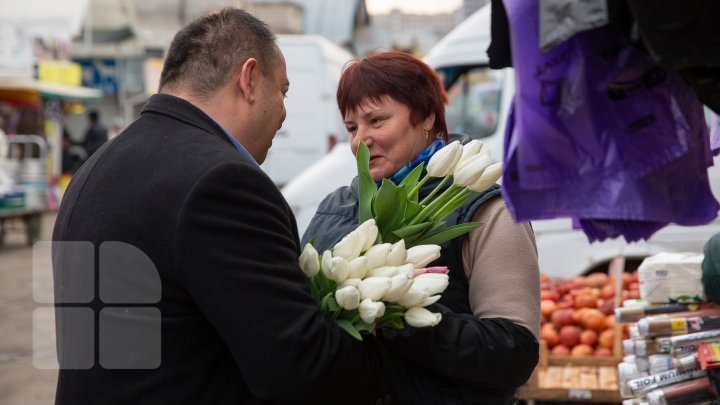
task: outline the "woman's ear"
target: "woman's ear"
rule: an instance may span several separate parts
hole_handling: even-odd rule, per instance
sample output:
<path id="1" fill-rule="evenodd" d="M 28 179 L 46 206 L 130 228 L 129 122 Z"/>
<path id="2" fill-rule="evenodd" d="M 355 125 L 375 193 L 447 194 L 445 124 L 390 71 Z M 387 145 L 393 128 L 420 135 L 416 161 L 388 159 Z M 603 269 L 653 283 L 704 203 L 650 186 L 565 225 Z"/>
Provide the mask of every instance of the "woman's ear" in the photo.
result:
<path id="1" fill-rule="evenodd" d="M 246 101 L 251 102 L 255 101 L 255 93 L 254 91 L 258 84 L 258 73 L 259 73 L 257 60 L 254 58 L 249 58 L 241 67 L 237 80 L 238 85 L 241 92 Z"/>
<path id="2" fill-rule="evenodd" d="M 434 138 L 438 135 L 433 133 L 432 133 L 435 123 L 435 115 L 436 114 L 432 113 L 423 121 L 423 128 L 429 131 L 430 131 L 430 135 Z"/>

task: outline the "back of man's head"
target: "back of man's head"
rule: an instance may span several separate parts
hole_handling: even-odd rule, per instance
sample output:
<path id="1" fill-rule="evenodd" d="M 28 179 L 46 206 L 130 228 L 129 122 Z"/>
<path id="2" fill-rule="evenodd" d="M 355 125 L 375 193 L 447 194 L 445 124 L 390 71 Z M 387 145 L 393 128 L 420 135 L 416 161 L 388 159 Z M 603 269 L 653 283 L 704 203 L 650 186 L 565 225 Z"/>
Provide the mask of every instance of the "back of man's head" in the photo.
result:
<path id="1" fill-rule="evenodd" d="M 269 74 L 276 58 L 276 37 L 265 23 L 243 10 L 235 8 L 228 7 L 198 18 L 182 29 L 176 34 L 168 50 L 160 80 L 159 92 L 183 89 L 195 97 L 206 100 L 218 89 L 228 81 L 232 72 L 250 58 L 256 58 L 260 63 L 262 75 Z"/>
<path id="2" fill-rule="evenodd" d="M 91 122 L 97 122 L 99 118 L 99 114 L 98 111 L 94 110 L 92 110 L 88 112 L 88 117 Z"/>

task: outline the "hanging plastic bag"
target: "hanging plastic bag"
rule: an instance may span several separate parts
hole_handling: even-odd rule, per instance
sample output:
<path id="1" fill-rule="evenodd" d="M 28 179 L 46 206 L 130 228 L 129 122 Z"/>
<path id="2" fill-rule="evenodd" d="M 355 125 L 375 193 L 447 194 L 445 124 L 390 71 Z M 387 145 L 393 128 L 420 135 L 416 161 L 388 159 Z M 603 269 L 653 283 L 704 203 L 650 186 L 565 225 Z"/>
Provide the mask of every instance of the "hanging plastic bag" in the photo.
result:
<path id="1" fill-rule="evenodd" d="M 628 167 L 635 176 L 642 176 L 685 153 L 688 125 L 674 95 L 687 87 L 677 75 L 668 74 L 654 63 L 647 53 L 629 44 L 609 26 L 580 33 L 544 54 L 537 48 L 538 24 L 538 3 L 518 0 L 505 1 L 511 28 L 511 39 L 516 78 L 517 125 L 523 139 L 519 145 L 521 181 L 522 188 L 541 189 L 562 185 L 587 176 L 596 176 Z"/>

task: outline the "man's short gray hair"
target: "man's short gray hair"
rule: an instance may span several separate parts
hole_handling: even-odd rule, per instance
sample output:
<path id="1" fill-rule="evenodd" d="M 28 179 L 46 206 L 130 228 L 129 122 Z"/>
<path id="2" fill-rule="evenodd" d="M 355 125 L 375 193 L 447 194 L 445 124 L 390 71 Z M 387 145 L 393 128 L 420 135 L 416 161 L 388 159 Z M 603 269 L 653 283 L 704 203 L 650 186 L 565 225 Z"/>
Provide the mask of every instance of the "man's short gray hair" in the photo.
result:
<path id="1" fill-rule="evenodd" d="M 265 23 L 247 12 L 238 8 L 227 7 L 198 18 L 182 29 L 176 34 L 168 50 L 160 78 L 159 89 L 181 87 L 188 90 L 195 97 L 206 99 L 227 82 L 235 69 L 243 64 L 250 58 L 258 59 L 262 75 L 270 74 L 277 51 L 276 37 Z"/>

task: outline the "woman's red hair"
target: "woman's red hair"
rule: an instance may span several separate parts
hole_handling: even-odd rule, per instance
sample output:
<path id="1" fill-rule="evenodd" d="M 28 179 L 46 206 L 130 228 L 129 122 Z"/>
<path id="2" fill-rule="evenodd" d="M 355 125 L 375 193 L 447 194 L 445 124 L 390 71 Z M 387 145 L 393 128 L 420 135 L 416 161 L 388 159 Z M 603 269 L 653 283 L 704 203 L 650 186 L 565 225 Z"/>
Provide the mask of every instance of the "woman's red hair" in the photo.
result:
<path id="1" fill-rule="evenodd" d="M 410 122 L 414 126 L 431 115 L 435 114 L 435 122 L 430 132 L 434 137 L 442 137 L 447 141 L 447 125 L 445 119 L 445 105 L 448 100 L 447 95 L 436 72 L 426 64 L 417 58 L 405 53 L 396 51 L 389 51 L 371 55 L 361 58 L 355 58 L 346 64 L 341 76 L 337 92 L 337 102 L 341 113 L 344 118 L 347 112 L 356 110 L 366 100 L 379 103 L 386 96 L 407 106 L 410 110 Z"/>

